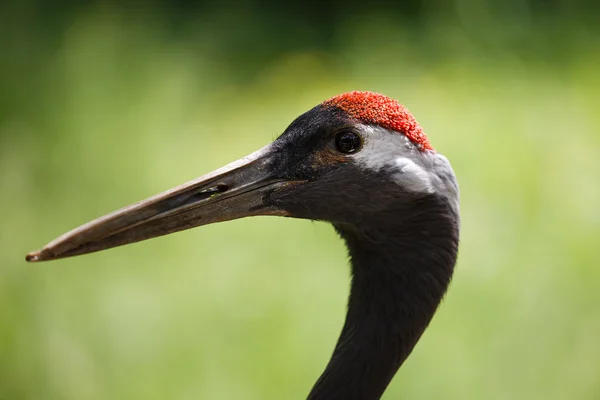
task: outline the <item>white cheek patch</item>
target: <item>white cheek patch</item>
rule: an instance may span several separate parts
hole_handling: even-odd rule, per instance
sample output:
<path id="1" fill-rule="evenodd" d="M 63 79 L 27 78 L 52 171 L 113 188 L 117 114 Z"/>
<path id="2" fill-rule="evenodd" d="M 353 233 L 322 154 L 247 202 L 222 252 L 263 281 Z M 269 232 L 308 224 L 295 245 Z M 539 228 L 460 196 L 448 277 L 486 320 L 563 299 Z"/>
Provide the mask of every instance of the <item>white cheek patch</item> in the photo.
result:
<path id="1" fill-rule="evenodd" d="M 397 170 L 393 172 L 394 180 L 406 188 L 408 191 L 419 192 L 434 193 L 434 190 L 430 176 L 422 167 L 410 159 L 402 157 L 399 157 L 395 159 Z"/>
<path id="2" fill-rule="evenodd" d="M 353 157 L 358 165 L 363 168 L 375 172 L 387 171 L 393 181 L 410 191 L 432 193 L 434 189 L 431 176 L 422 163 L 422 156 L 420 150 L 406 137 L 397 133 L 391 132 L 383 128 L 366 125 L 361 125 L 364 141 L 363 148 Z"/>
<path id="3" fill-rule="evenodd" d="M 378 172 L 385 168 L 395 165 L 395 159 L 410 152 L 412 147 L 409 139 L 404 136 L 390 132 L 384 129 L 367 125 L 360 126 L 364 142 L 361 150 L 353 156 L 357 163 L 366 169 Z"/>

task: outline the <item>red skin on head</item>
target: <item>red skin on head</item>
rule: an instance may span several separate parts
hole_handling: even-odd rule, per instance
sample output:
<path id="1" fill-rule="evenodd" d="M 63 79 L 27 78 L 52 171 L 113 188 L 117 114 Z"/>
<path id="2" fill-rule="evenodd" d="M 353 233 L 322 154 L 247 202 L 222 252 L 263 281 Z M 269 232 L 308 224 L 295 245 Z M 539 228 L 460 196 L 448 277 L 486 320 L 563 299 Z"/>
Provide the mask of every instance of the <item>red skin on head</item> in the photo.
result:
<path id="1" fill-rule="evenodd" d="M 402 133 L 410 140 L 418 146 L 420 150 L 434 150 L 421 127 L 409 111 L 395 100 L 391 99 L 384 95 L 372 92 L 353 91 L 336 96 L 322 103 L 324 107 L 336 107 L 346 112 L 349 116 L 358 120 L 366 124 L 375 124 L 387 129 Z"/>

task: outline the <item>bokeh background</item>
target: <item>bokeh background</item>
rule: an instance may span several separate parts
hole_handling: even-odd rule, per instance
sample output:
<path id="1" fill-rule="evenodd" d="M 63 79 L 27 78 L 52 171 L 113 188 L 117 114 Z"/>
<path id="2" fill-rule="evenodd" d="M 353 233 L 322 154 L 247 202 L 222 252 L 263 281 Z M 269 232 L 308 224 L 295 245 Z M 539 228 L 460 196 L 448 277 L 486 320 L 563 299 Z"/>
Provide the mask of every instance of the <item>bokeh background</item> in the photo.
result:
<path id="1" fill-rule="evenodd" d="M 354 89 L 378 91 L 400 100 L 416 115 L 436 148 L 451 159 L 462 189 L 462 242 L 456 274 L 447 297 L 419 345 L 392 382 L 384 399 L 600 399 L 600 3 L 591 1 L 479 0 L 380 2 L 325 1 L 299 4 L 253 0 L 226 2 L 150 1 L 143 7 L 126 2 L 18 0 L 0 5 L 0 399 L 303 399 L 328 360 L 343 322 L 349 277 L 344 247 L 328 224 L 264 217 L 223 223 L 101 253 L 44 264 L 26 265 L 23 255 L 83 222 L 200 175 L 269 143 L 298 115 L 333 95 Z"/>

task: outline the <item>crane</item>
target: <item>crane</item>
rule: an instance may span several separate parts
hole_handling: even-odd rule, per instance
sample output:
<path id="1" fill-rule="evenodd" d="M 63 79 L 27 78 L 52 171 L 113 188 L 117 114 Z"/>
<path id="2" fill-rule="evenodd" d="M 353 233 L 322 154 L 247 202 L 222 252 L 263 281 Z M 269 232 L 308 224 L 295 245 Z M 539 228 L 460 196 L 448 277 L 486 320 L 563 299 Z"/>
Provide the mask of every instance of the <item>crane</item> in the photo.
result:
<path id="1" fill-rule="evenodd" d="M 59 237 L 41 249 L 26 255 L 27 262 L 51 260 L 99 251 L 203 225 L 251 216 L 270 215 L 325 221 L 331 223 L 348 248 L 352 276 L 346 318 L 340 336 L 327 366 L 308 395 L 309 400 L 366 400 L 379 399 L 428 326 L 450 283 L 457 257 L 459 238 L 459 192 L 455 175 L 447 158 L 434 150 L 420 125 L 405 107 L 387 96 L 372 92 L 354 91 L 332 97 L 296 118 L 276 140 L 262 149 L 192 181 L 89 222 Z"/>

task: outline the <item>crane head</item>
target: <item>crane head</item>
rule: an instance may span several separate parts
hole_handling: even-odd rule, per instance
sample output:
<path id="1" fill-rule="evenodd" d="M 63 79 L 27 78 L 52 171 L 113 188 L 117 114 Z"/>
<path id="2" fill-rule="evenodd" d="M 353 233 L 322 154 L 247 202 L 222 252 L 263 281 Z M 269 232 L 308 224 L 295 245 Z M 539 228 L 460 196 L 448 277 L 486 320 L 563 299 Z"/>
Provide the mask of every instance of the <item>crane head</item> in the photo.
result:
<path id="1" fill-rule="evenodd" d="M 427 137 L 412 115 L 399 103 L 381 94 L 354 91 L 331 98 L 298 117 L 274 142 L 243 158 L 187 183 L 89 222 L 55 239 L 40 250 L 27 254 L 26 261 L 43 261 L 89 253 L 143 240 L 203 225 L 250 216 L 273 215 L 329 221 L 335 225 L 357 227 L 376 222 L 384 224 L 426 196 L 437 196 L 450 203 L 458 212 L 458 187 L 448 160 L 432 148 Z"/>

